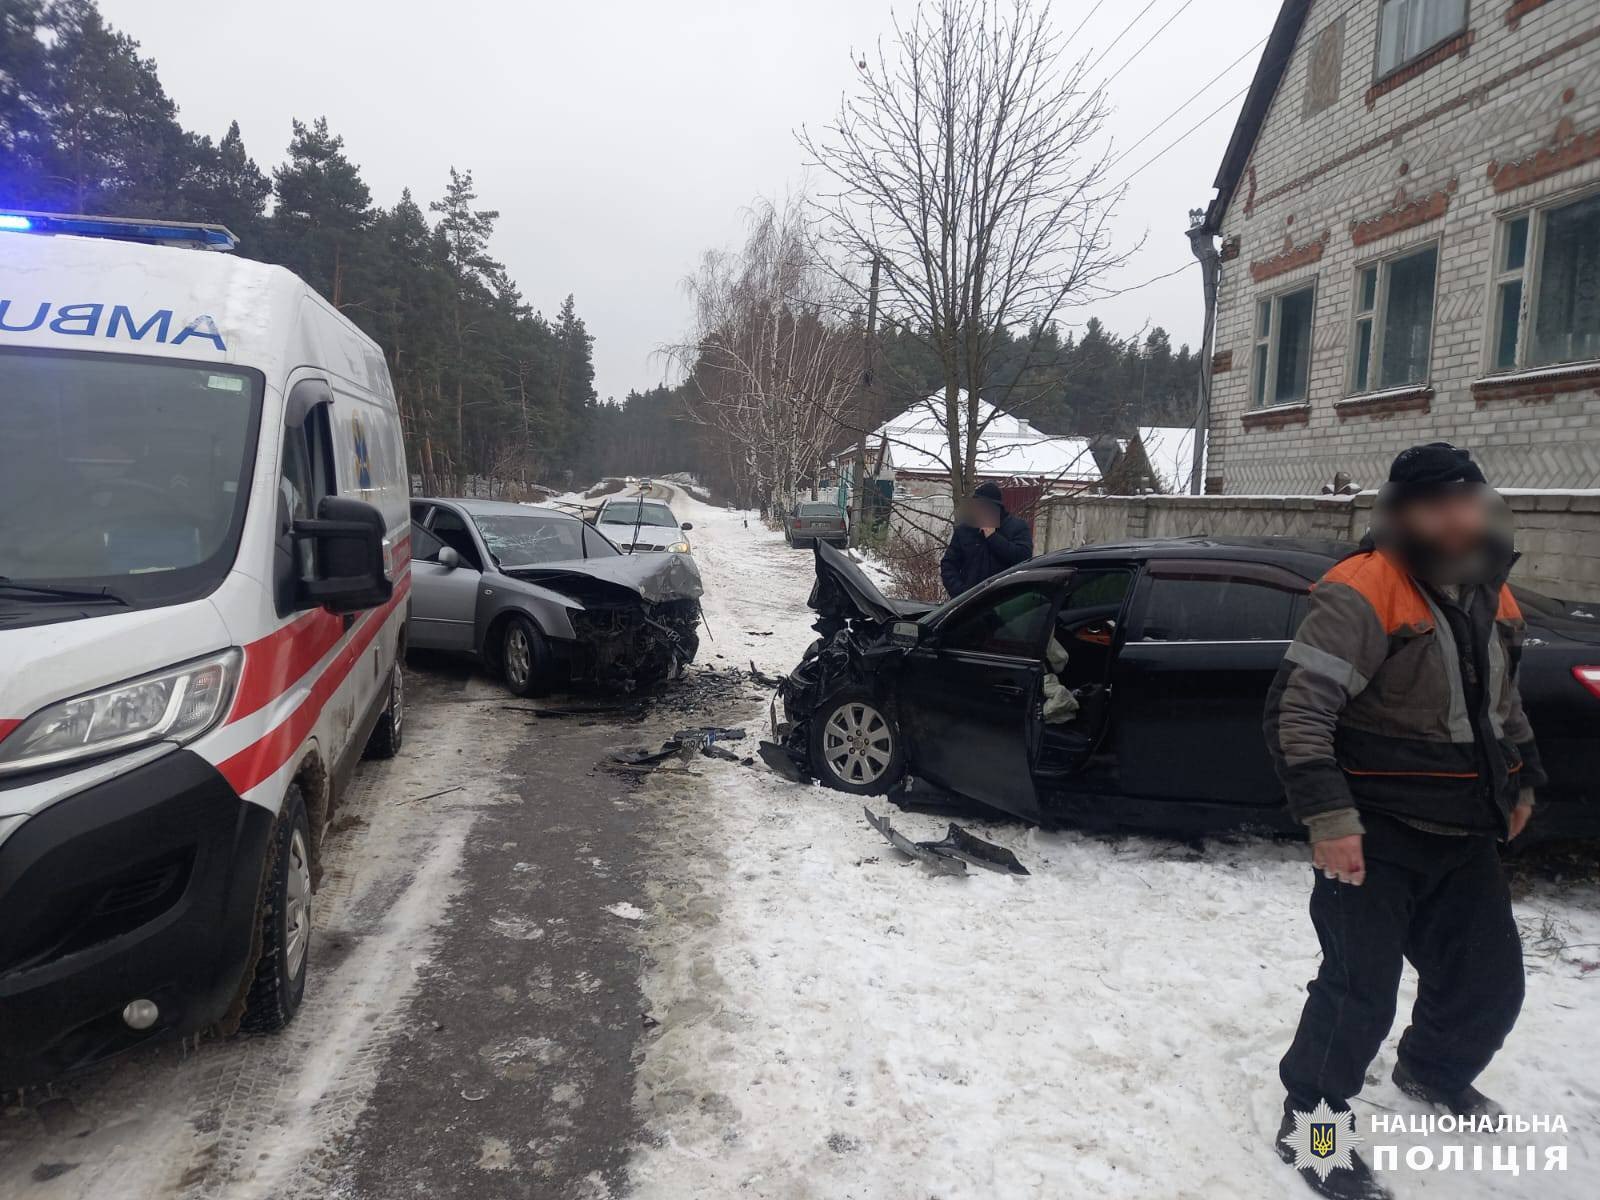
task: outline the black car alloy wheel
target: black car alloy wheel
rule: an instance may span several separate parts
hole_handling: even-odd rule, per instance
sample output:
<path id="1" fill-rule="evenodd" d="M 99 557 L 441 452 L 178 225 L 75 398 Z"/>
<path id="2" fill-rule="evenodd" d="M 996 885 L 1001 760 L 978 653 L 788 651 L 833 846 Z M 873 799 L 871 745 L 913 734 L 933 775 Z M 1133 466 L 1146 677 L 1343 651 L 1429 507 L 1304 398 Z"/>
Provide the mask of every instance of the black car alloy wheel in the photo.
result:
<path id="1" fill-rule="evenodd" d="M 847 688 L 828 700 L 813 716 L 810 734 L 812 767 L 820 781 L 832 788 L 860 795 L 882 794 L 904 776 L 904 755 L 898 728 L 878 698 L 866 688 Z"/>

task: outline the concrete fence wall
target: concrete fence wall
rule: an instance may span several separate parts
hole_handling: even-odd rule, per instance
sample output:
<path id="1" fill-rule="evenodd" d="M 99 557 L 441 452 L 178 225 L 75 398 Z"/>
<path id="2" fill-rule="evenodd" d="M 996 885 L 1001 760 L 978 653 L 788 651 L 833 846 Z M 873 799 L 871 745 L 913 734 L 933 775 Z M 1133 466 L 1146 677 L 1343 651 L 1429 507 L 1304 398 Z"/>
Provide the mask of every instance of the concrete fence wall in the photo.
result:
<path id="1" fill-rule="evenodd" d="M 1357 542 L 1366 530 L 1375 496 L 1370 492 L 1346 497 L 1213 496 L 1061 497 L 1045 502 L 1036 521 L 1036 547 L 1039 552 L 1124 539 L 1208 535 L 1315 537 Z M 1536 589 L 1565 599 L 1600 599 L 1600 490 L 1570 491 L 1507 490 L 1502 493 L 1515 514 L 1519 560 L 1513 578 Z"/>

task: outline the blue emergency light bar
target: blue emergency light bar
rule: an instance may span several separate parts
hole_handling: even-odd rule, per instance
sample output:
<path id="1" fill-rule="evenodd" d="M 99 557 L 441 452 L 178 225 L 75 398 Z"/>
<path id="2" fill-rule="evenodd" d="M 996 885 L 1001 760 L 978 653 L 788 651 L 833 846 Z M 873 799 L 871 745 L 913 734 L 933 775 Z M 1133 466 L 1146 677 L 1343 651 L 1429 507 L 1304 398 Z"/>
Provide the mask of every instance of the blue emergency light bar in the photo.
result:
<path id="1" fill-rule="evenodd" d="M 0 231 L 102 238 L 159 245 L 187 247 L 225 252 L 237 249 L 237 237 L 223 225 L 59 214 L 23 211 L 0 211 Z"/>

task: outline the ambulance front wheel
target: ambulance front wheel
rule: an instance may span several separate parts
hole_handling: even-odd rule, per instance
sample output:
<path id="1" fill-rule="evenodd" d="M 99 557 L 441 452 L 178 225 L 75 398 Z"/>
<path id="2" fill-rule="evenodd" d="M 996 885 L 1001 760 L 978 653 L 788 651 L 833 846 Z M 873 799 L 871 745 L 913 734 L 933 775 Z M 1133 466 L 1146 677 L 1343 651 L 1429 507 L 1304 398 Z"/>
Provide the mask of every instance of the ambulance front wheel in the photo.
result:
<path id="1" fill-rule="evenodd" d="M 297 785 L 290 785 L 275 827 L 260 915 L 260 953 L 255 966 L 240 1029 L 250 1033 L 275 1033 L 291 1023 L 304 998 L 312 920 L 311 837 L 303 795 Z"/>

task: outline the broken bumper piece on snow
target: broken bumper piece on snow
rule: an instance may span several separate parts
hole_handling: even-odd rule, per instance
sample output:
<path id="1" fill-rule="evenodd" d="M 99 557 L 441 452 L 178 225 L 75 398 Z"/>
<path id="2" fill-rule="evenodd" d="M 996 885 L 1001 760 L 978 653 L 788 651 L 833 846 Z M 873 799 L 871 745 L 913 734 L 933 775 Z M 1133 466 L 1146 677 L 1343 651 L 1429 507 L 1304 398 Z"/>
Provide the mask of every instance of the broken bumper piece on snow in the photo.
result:
<path id="1" fill-rule="evenodd" d="M 718 743 L 743 740 L 746 732 L 740 728 L 716 727 L 707 726 L 677 731 L 656 750 L 640 748 L 614 752 L 609 757 L 610 762 L 618 767 L 629 769 L 646 769 L 661 765 L 675 758 L 686 763 L 697 755 L 748 765 L 753 764 L 753 759 L 732 752 Z"/>
<path id="2" fill-rule="evenodd" d="M 887 816 L 880 817 L 868 807 L 863 807 L 867 821 L 898 850 L 941 874 L 964 874 L 968 864 L 1000 873 L 1025 876 L 1030 874 L 1011 851 L 977 837 L 956 824 L 950 823 L 945 838 L 938 841 L 913 842 L 893 827 Z"/>

